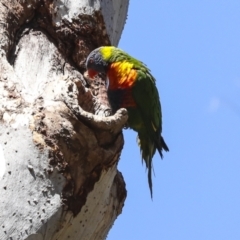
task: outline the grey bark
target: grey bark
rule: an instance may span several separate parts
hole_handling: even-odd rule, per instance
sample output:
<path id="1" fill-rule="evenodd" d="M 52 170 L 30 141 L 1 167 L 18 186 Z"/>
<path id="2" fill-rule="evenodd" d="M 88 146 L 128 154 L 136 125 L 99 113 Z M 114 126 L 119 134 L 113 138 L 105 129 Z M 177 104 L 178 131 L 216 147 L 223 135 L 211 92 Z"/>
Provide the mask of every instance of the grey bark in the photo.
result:
<path id="1" fill-rule="evenodd" d="M 123 137 L 121 131 L 127 120 L 127 114 L 125 109 L 120 109 L 116 114 L 112 116 L 106 93 L 105 76 L 99 76 L 93 80 L 84 73 L 85 69 L 84 65 L 86 57 L 92 49 L 102 45 L 117 45 L 125 22 L 129 0 L 95 1 L 26 0 L 18 1 L 1 0 L 0 5 L 0 196 L 0 239 L 32 239 L 36 240 L 41 239 L 105 239 L 114 221 L 121 212 L 126 196 L 125 184 L 121 174 L 117 169 L 117 165 L 123 144 Z"/>

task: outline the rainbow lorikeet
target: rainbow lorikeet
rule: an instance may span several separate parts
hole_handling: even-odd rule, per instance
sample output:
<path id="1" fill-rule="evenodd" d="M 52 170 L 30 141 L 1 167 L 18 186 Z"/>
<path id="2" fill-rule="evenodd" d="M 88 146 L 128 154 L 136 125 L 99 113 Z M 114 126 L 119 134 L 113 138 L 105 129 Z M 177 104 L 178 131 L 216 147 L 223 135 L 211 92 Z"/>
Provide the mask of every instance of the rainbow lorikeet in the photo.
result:
<path id="1" fill-rule="evenodd" d="M 151 195 L 152 197 L 152 159 L 157 149 L 161 157 L 163 157 L 162 150 L 169 151 L 168 147 L 161 135 L 162 129 L 162 119 L 161 108 L 158 91 L 155 83 L 155 79 L 151 74 L 148 68 L 141 62 L 120 49 L 112 46 L 103 46 L 92 51 L 87 58 L 86 65 L 88 71 L 88 75 L 92 78 L 99 73 L 105 73 L 109 79 L 108 94 L 110 103 L 114 111 L 120 108 L 126 108 L 128 112 L 128 126 L 138 133 L 138 143 L 141 150 L 142 158 L 145 162 L 148 170 L 148 181 Z"/>

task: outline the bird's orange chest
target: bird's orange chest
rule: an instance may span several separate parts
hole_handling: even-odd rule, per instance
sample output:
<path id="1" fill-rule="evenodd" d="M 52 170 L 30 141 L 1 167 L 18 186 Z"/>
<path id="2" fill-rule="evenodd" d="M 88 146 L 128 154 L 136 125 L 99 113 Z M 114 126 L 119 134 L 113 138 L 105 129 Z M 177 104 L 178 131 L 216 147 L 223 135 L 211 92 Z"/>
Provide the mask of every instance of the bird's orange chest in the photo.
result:
<path id="1" fill-rule="evenodd" d="M 119 106 L 125 108 L 132 107 L 136 107 L 136 104 L 133 97 L 132 92 L 132 87 L 136 81 L 137 77 L 137 72 L 134 68 L 133 70 L 133 66 L 131 63 L 123 62 L 115 62 L 117 63 L 112 63 L 109 67 L 108 71 L 109 87 L 109 91 L 117 91 L 122 93 L 117 97 L 119 97 Z"/>
<path id="2" fill-rule="evenodd" d="M 115 62 L 117 63 L 112 63 L 109 67 L 108 72 L 109 84 L 109 88 L 112 89 L 120 89 L 131 88 L 135 82 L 137 78 L 137 71 L 134 69 L 132 64 L 127 62 Z"/>

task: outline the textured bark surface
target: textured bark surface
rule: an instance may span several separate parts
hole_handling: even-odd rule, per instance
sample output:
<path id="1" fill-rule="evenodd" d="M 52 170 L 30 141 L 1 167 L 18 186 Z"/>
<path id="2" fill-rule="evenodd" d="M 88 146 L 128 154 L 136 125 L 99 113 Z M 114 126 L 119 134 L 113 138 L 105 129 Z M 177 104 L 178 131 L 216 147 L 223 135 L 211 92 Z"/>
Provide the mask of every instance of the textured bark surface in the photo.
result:
<path id="1" fill-rule="evenodd" d="M 109 230 L 117 216 L 121 213 L 126 195 L 125 184 L 121 174 L 117 169 L 117 164 L 123 145 L 123 137 L 121 131 L 127 120 L 127 114 L 125 109 L 120 109 L 116 114 L 112 116 L 106 93 L 105 76 L 100 76 L 93 80 L 84 75 L 84 65 L 86 57 L 91 50 L 101 45 L 117 45 L 125 22 L 128 5 L 128 1 L 99 1 L 26 0 L 19 1 L 1 0 L 0 5 L 0 169 L 0 239 L 105 239 Z"/>

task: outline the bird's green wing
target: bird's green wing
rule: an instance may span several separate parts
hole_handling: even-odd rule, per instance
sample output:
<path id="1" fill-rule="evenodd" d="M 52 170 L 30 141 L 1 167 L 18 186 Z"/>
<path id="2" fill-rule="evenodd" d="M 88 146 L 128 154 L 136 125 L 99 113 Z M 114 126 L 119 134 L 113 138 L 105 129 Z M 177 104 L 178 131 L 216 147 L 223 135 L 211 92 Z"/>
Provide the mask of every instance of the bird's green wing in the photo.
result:
<path id="1" fill-rule="evenodd" d="M 137 69 L 138 72 L 137 79 L 132 89 L 133 97 L 137 105 L 137 107 L 141 113 L 143 119 L 146 127 L 150 134 L 159 135 L 161 134 L 162 128 L 162 121 L 161 108 L 158 91 L 155 83 L 155 79 L 153 77 L 149 72 L 147 68 L 143 68 L 141 69 Z"/>

